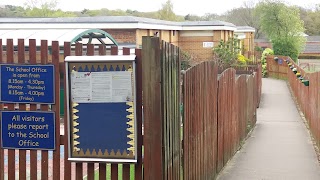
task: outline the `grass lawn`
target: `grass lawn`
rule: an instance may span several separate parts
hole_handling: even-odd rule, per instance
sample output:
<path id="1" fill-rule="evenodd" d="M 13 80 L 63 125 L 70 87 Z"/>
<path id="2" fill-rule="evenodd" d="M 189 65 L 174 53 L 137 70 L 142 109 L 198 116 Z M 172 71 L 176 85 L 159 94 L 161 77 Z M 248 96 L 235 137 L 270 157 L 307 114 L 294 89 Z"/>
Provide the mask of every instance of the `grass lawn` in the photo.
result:
<path id="1" fill-rule="evenodd" d="M 135 170 L 134 164 L 131 164 L 130 167 L 130 180 L 134 180 Z M 111 164 L 107 164 L 107 173 L 106 178 L 107 180 L 111 180 Z M 118 179 L 121 180 L 122 180 L 122 164 L 119 164 L 118 167 Z M 95 180 L 99 180 L 99 172 L 97 169 L 95 172 L 94 178 Z M 86 179 L 87 179 L 87 177 L 83 178 Z"/>

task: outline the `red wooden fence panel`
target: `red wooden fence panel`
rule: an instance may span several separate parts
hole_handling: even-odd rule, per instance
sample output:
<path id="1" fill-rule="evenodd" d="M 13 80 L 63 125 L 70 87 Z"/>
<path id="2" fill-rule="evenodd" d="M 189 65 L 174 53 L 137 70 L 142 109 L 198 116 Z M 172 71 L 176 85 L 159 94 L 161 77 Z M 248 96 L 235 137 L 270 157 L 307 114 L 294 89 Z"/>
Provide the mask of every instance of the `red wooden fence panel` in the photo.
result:
<path id="1" fill-rule="evenodd" d="M 27 179 L 28 171 L 24 167 L 30 163 L 30 178 L 53 179 L 83 179 L 85 172 L 87 179 L 95 179 L 95 174 L 99 173 L 99 179 L 116 179 L 121 178 L 118 174 L 122 174 L 122 179 L 133 179 L 131 169 L 134 168 L 134 179 L 142 179 L 142 72 L 144 73 L 144 92 L 149 101 L 151 97 L 160 105 L 150 111 L 147 100 L 145 106 L 145 132 L 144 141 L 145 162 L 144 167 L 145 179 L 180 179 L 180 153 L 183 146 L 183 173 L 184 179 L 214 179 L 216 175 L 237 150 L 241 142 L 246 136 L 248 123 L 255 125 L 255 112 L 258 104 L 261 91 L 261 75 L 242 75 L 236 78 L 235 70 L 229 69 L 222 73 L 219 78 L 217 67 L 214 62 L 204 62 L 186 71 L 183 77 L 183 103 L 184 107 L 183 130 L 183 145 L 180 144 L 180 130 L 181 126 L 179 109 L 180 90 L 179 92 L 180 78 L 179 49 L 176 47 L 164 42 L 160 51 L 159 41 L 155 40 L 150 41 L 150 46 L 145 46 L 144 55 L 140 50 L 136 50 L 137 60 L 136 64 L 137 72 L 137 104 L 138 162 L 134 167 L 127 164 L 113 164 L 99 163 L 99 168 L 97 172 L 98 163 L 69 163 L 68 158 L 67 118 L 64 116 L 64 128 L 60 133 L 60 75 L 65 73 L 63 63 L 59 63 L 60 51 L 61 47 L 57 42 L 53 42 L 51 48 L 51 55 L 48 54 L 48 41 L 41 41 L 39 53 L 35 40 L 29 40 L 29 62 L 26 62 L 26 50 L 24 40 L 19 40 L 18 49 L 18 61 L 14 61 L 14 48 L 12 40 L 7 40 L 6 51 L 7 63 L 35 64 L 39 63 L 44 64 L 51 63 L 55 65 L 55 100 L 56 104 L 51 107 L 47 105 L 40 105 L 40 111 L 56 111 L 56 150 L 52 152 L 53 159 L 49 159 L 49 150 L 36 151 L 19 150 L 19 170 L 16 170 L 15 150 L 0 150 L 0 179 L 4 179 L 6 173 L 10 179 Z M 84 56 L 82 44 L 75 44 L 75 53 L 71 52 L 71 43 L 65 43 L 63 49 L 65 57 L 71 54 L 79 56 Z M 151 62 L 149 57 L 153 57 L 158 66 L 153 66 L 149 69 L 142 71 L 142 54 L 145 60 L 144 66 Z M 86 55 L 95 55 L 95 49 L 93 45 L 88 45 Z M 312 88 L 310 97 L 320 99 L 318 91 Z M 5 172 L 4 157 L 4 151 L 7 151 L 8 161 L 6 168 L 9 172 Z M 317 111 L 312 110 L 309 114 L 312 119 L 319 116 Z M 102 45 L 99 49 L 99 54 L 104 55 L 107 49 Z M 314 134 L 316 132 L 319 124 L 312 120 Z M 117 47 L 111 47 L 111 53 L 116 56 L 118 52 Z M 19 110 L 26 110 L 26 104 L 19 104 Z M 129 48 L 123 48 L 123 54 L 130 54 Z M 30 105 L 30 110 L 39 110 L 36 105 Z M 14 110 L 14 104 L 8 104 L 8 110 Z M 64 151 L 62 158 L 59 145 L 63 145 Z M 41 161 L 38 162 L 37 152 L 41 152 Z M 319 75 L 310 78 L 319 80 Z M 30 153 L 30 162 L 25 158 Z M 158 79 L 152 79 L 155 75 L 159 75 Z M 118 167 L 122 167 L 122 173 L 119 172 Z M 0 52 L 2 53 L 2 46 L 0 41 Z M 19 177 L 16 177 L 15 173 L 19 171 Z M 317 107 L 317 102 L 310 103 Z M 154 88 L 148 86 L 153 82 Z M 107 168 L 112 171 L 107 174 Z M 257 72 L 262 71 L 258 67 Z M 150 96 L 155 93 L 157 96 Z M 111 173 L 111 177 L 106 176 Z"/>
<path id="2" fill-rule="evenodd" d="M 228 69 L 218 76 L 218 70 L 214 62 L 203 62 L 184 72 L 183 79 L 183 103 L 184 107 L 183 130 L 183 151 L 184 173 L 184 179 L 214 179 L 215 176 L 223 167 L 239 148 L 240 142 L 244 140 L 247 134 L 255 124 L 256 107 L 258 106 L 260 100 L 261 84 L 261 77 L 255 73 L 252 75 L 241 75 L 236 77 L 236 71 L 233 69 Z"/>
<path id="3" fill-rule="evenodd" d="M 0 180 L 4 180 L 4 172 L 5 174 L 4 167 L 5 169 L 4 162 L 4 151 L 1 147 L 0 149 Z M 0 55 L 1 53 L 0 59 L 0 63 L 3 63 L 3 55 L 2 57 L 3 52 L 2 39 L 0 39 Z M 0 103 L 0 110 L 3 110 L 3 105 L 4 104 Z M 1 140 L 2 141 L 0 137 L 0 143 L 1 145 L 2 143 Z"/>
<path id="4" fill-rule="evenodd" d="M 217 67 L 214 62 L 204 62 L 186 71 L 183 77 L 183 98 L 184 112 L 183 135 L 184 139 L 183 143 L 184 171 L 184 179 L 211 179 L 215 178 L 216 174 L 217 146 L 217 98 Z"/>
<path id="5" fill-rule="evenodd" d="M 99 172 L 99 179 L 107 179 L 107 164 L 103 163 L 99 164 L 99 171 L 95 171 L 95 163 L 71 163 L 68 159 L 68 137 L 67 139 L 68 130 L 67 123 L 68 121 L 66 115 L 64 118 L 64 127 L 62 132 L 60 132 L 60 75 L 65 73 L 64 65 L 60 61 L 60 46 L 57 41 L 52 42 L 50 57 L 48 53 L 49 49 L 47 40 L 42 40 L 40 45 L 37 45 L 35 40 L 29 40 L 29 45 L 27 49 L 25 46 L 25 41 L 21 39 L 18 40 L 17 52 L 16 54 L 12 39 L 8 38 L 5 51 L 3 50 L 2 41 L 0 38 L 0 63 L 17 64 L 53 64 L 55 67 L 55 105 L 51 106 L 44 104 L 39 104 L 40 109 L 34 104 L 18 104 L 18 109 L 23 111 L 25 110 L 40 111 L 55 111 L 55 122 L 56 126 L 55 133 L 56 151 L 40 150 L 8 150 L 0 149 L 0 180 L 4 180 L 6 176 L 10 179 L 35 179 L 39 178 L 44 179 L 83 179 L 85 172 L 87 179 L 94 179 L 96 172 Z M 135 166 L 125 165 L 121 165 L 123 170 L 122 175 L 122 179 L 142 179 L 142 110 L 142 92 L 141 88 L 142 84 L 141 67 L 141 51 L 136 49 L 137 59 L 137 97 L 139 98 L 136 106 L 137 110 L 137 123 L 138 145 L 137 149 L 138 157 L 138 162 Z M 83 48 L 82 44 L 76 44 L 74 51 L 76 53 L 71 53 L 71 47 L 70 43 L 66 42 L 63 47 L 64 57 L 73 54 L 83 57 Z M 111 164 L 111 174 L 113 179 L 118 179 L 118 164 Z M 95 55 L 95 50 L 93 45 L 88 45 L 87 50 L 87 55 Z M 106 49 L 104 45 L 99 48 L 99 55 L 106 55 Z M 7 110 L 16 110 L 13 103 L 6 104 Z M 130 54 L 130 49 L 124 47 L 124 54 Z M 117 54 L 118 50 L 116 47 L 112 47 L 112 53 Z M 61 156 L 60 145 L 63 145 L 64 152 L 63 156 Z M 130 172 L 132 167 L 134 167 L 134 174 Z M 49 153 L 53 153 L 51 157 L 49 160 Z M 4 104 L 0 104 L 1 111 Z M 26 157 L 30 154 L 30 161 Z M 38 152 L 41 157 L 39 162 Z M 4 164 L 6 158 L 8 163 Z M 6 59 L 1 59 L 6 56 Z M 65 104 L 65 110 L 67 108 Z"/>
<path id="6" fill-rule="evenodd" d="M 288 80 L 293 94 L 301 110 L 305 116 L 313 136 L 316 141 L 319 147 L 320 135 L 320 87 L 319 89 L 320 81 L 320 72 L 311 73 L 307 73 L 301 68 L 293 61 L 289 57 L 289 63 L 293 65 L 305 80 L 309 80 L 309 86 L 304 85 L 292 71 L 288 65 Z"/>

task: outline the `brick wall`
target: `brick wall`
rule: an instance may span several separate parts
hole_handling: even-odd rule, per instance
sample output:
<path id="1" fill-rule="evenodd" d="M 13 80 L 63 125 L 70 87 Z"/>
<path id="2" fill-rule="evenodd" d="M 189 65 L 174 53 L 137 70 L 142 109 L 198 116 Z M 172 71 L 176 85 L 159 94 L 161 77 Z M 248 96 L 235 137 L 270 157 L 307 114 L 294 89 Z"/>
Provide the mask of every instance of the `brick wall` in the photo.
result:
<path id="1" fill-rule="evenodd" d="M 219 30 L 217 31 L 211 31 L 213 32 L 207 31 L 199 31 L 193 32 L 189 34 L 187 36 L 183 35 L 180 34 L 179 39 L 179 45 L 178 45 L 181 49 L 182 50 L 193 56 L 195 61 L 202 61 L 213 60 L 213 48 L 207 48 L 203 47 L 203 42 L 214 42 L 214 46 L 216 46 L 219 44 L 220 40 L 225 40 L 229 39 L 230 36 L 234 36 L 232 31 Z M 209 34 L 205 37 L 204 34 Z M 195 34 L 194 36 L 191 34 Z M 213 34 L 210 36 L 208 35 Z"/>
<path id="2" fill-rule="evenodd" d="M 177 46 L 178 46 L 179 37 L 179 33 L 178 31 L 170 30 L 154 30 L 138 29 L 136 32 L 137 35 L 136 36 L 137 47 L 140 47 L 138 46 L 142 45 L 142 37 L 145 36 L 152 36 L 157 32 L 159 33 L 158 36 L 160 39 L 161 40 L 165 40 L 163 41 L 169 42 Z"/>
<path id="3" fill-rule="evenodd" d="M 204 48 L 203 46 L 203 42 L 212 42 L 214 41 L 213 36 L 192 37 L 185 37 L 181 36 L 179 40 L 179 46 L 182 51 L 184 51 L 193 56 L 195 61 L 202 61 L 209 60 L 213 60 L 213 52 L 212 48 Z M 219 42 L 213 42 L 216 44 Z"/>
<path id="4" fill-rule="evenodd" d="M 118 43 L 136 43 L 136 30 L 134 29 L 127 29 L 129 30 L 121 29 L 102 29 L 111 35 Z"/>

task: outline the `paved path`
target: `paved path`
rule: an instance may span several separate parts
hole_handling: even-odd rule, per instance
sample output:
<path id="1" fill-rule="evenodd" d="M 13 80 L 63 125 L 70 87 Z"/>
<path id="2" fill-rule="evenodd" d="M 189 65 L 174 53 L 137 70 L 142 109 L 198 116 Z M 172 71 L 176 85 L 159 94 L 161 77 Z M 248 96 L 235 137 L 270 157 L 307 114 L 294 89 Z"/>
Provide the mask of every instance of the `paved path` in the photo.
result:
<path id="1" fill-rule="evenodd" d="M 251 137 L 247 140 L 243 147 L 227 165 L 218 178 L 218 180 L 320 180 L 320 168 L 314 148 L 309 134 L 300 116 L 292 99 L 285 81 L 274 80 L 270 79 L 263 79 L 262 99 L 260 107 L 258 110 L 258 119 L 256 127 L 252 133 Z"/>

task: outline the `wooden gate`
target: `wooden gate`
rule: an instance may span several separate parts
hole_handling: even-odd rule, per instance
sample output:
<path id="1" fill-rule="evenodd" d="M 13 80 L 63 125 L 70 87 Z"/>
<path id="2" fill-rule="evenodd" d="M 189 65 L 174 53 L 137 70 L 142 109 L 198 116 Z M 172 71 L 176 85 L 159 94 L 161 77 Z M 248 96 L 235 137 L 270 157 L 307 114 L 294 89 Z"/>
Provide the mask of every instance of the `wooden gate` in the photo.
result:
<path id="1" fill-rule="evenodd" d="M 143 65 L 143 95 L 144 117 L 144 171 L 145 179 L 151 179 L 155 180 L 170 179 L 176 180 L 180 179 L 180 138 L 181 134 L 180 119 L 180 71 L 179 50 L 177 47 L 163 41 L 160 43 L 159 38 L 153 37 L 143 37 L 142 51 Z"/>
<path id="2" fill-rule="evenodd" d="M 74 50 L 71 49 L 71 45 L 67 42 L 60 46 L 57 41 L 53 41 L 49 47 L 46 40 L 41 41 L 41 45 L 37 45 L 35 40 L 30 40 L 28 47 L 25 46 L 26 42 L 22 39 L 18 40 L 17 51 L 14 45 L 12 39 L 8 39 L 5 46 L 2 46 L 2 41 L 0 38 L 0 63 L 5 64 L 53 64 L 55 68 L 55 103 L 53 106 L 41 104 L 1 104 L 0 109 L 11 111 L 18 110 L 23 111 L 27 110 L 34 111 L 55 111 L 55 136 L 56 150 L 52 151 L 46 150 L 14 150 L 0 149 L 0 180 L 8 179 L 10 180 L 21 179 L 83 179 L 84 177 L 88 179 L 107 179 L 118 180 L 118 178 L 127 180 L 132 179 L 142 179 L 142 142 L 143 138 L 142 133 L 142 108 L 141 55 L 141 50 L 136 48 L 137 90 L 137 124 L 138 146 L 137 148 L 138 164 L 118 164 L 96 163 L 75 163 L 68 161 L 68 139 L 66 135 L 68 134 L 67 117 L 60 117 L 60 85 L 63 90 L 65 78 L 64 61 L 60 58 L 73 54 L 80 56 L 86 55 L 90 56 L 95 54 L 96 50 L 101 55 L 105 55 L 107 51 L 104 45 L 96 48 L 91 44 L 85 47 L 81 44 L 76 44 Z M 111 47 L 111 55 L 118 55 L 118 47 Z M 130 55 L 130 48 L 123 48 L 123 55 Z M 67 107 L 64 107 L 65 113 Z M 83 49 L 87 49 L 85 53 Z M 66 101 L 66 97 L 63 99 Z M 2 143 L 0 138 L 0 144 Z"/>

